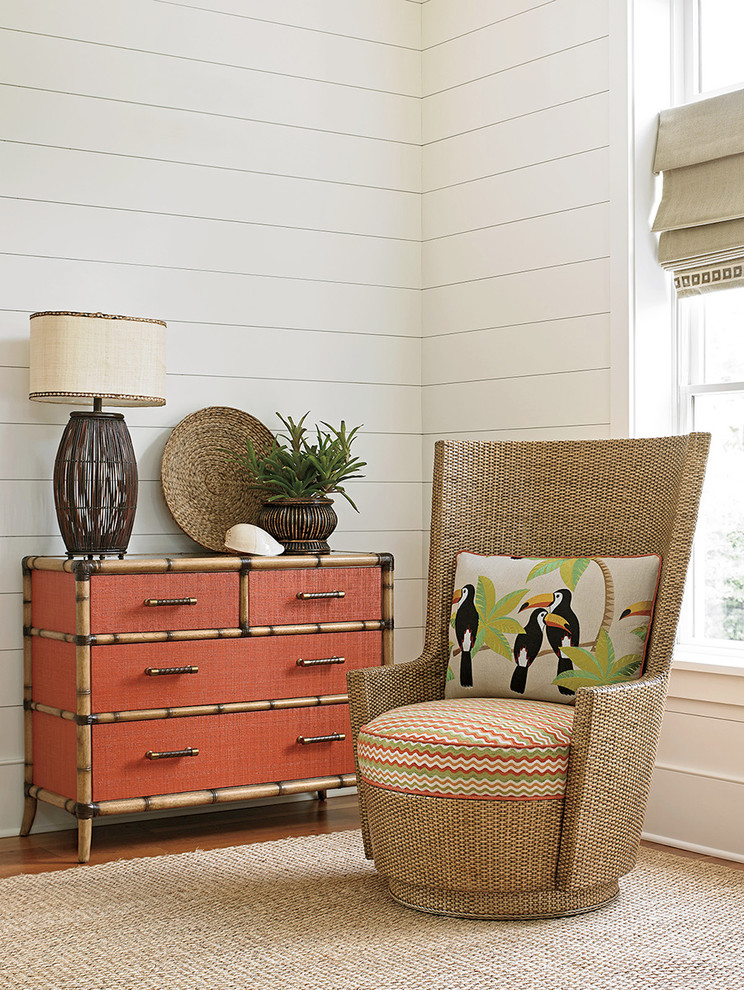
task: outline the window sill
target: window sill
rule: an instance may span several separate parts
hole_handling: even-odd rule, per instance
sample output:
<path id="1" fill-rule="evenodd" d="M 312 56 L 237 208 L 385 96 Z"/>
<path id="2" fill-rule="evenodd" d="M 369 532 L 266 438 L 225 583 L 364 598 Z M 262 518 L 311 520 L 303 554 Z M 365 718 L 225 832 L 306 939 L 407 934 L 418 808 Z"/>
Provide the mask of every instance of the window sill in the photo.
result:
<path id="1" fill-rule="evenodd" d="M 702 673 L 744 677 L 744 653 L 742 649 L 712 646 L 703 646 L 677 645 L 674 651 L 672 668 Z"/>

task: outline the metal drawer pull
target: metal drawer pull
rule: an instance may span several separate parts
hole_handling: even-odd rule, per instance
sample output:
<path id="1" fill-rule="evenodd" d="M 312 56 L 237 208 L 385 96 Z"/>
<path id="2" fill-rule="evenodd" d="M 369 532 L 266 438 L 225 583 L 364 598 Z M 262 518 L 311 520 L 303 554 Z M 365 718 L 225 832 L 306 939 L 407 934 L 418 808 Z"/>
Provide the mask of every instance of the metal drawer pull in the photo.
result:
<path id="1" fill-rule="evenodd" d="M 297 658 L 296 664 L 301 667 L 306 667 L 323 665 L 344 664 L 345 662 L 345 658 L 340 656 L 334 656 L 334 657 L 314 659 Z"/>
<path id="2" fill-rule="evenodd" d="M 148 598 L 144 600 L 144 605 L 150 607 L 172 606 L 189 605 L 197 605 L 197 599 L 192 597 L 183 597 L 185 598 L 163 599 Z"/>
<path id="3" fill-rule="evenodd" d="M 155 751 L 147 751 L 145 757 L 149 760 L 155 760 L 185 757 L 195 757 L 199 755 L 199 749 L 188 747 L 182 750 L 157 752 Z"/>
<path id="4" fill-rule="evenodd" d="M 342 741 L 346 738 L 345 733 L 334 732 L 333 734 L 311 737 L 297 736 L 297 742 L 301 745 L 305 745 L 324 742 Z"/>
<path id="5" fill-rule="evenodd" d="M 157 668 L 149 667 L 145 669 L 145 674 L 149 676 L 162 676 L 169 675 L 192 674 L 197 674 L 199 671 L 199 667 L 194 665 L 187 665 L 189 666 L 162 668 Z"/>
<path id="6" fill-rule="evenodd" d="M 339 590 L 333 590 L 335 591 L 317 592 L 298 592 L 296 596 L 299 600 L 332 599 L 345 598 L 345 591 Z"/>

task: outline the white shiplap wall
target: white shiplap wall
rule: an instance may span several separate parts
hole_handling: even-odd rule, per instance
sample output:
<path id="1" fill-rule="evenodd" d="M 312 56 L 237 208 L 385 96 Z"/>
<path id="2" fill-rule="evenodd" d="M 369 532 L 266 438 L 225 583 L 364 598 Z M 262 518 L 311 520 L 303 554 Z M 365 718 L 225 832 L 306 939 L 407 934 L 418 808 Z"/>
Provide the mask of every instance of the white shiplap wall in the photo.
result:
<path id="1" fill-rule="evenodd" d="M 498 5 L 481 0 L 452 4 L 444 0 L 429 0 L 422 9 L 423 161 L 423 369 L 424 477 L 428 477 L 434 440 L 440 437 L 494 439 L 566 438 L 609 435 L 609 370 L 608 5 L 606 0 L 506 0 Z"/>
<path id="2" fill-rule="evenodd" d="M 436 437 L 525 438 L 605 436 L 610 423 L 609 117 L 619 86 L 610 95 L 608 41 L 609 0 L 312 0 L 35 0 L 5 0 L 0 18 L 0 646 L 0 833 L 14 833 L 20 820 L 22 770 L 20 557 L 62 550 L 51 501 L 50 470 L 68 410 L 27 401 L 28 314 L 46 308 L 96 310 L 162 317 L 169 322 L 168 406 L 128 412 L 143 482 L 132 551 L 149 552 L 194 548 L 173 523 L 160 497 L 159 461 L 168 432 L 185 414 L 209 404 L 236 405 L 275 427 L 274 410 L 366 424 L 359 450 L 370 463 L 366 480 L 354 486 L 361 516 L 343 510 L 335 546 L 351 549 L 387 548 L 396 555 L 396 654 L 400 660 L 415 656 L 421 636 L 427 484 Z M 739 773 L 719 758 L 741 713 L 739 678 L 676 672 L 646 828 L 664 840 L 741 854 Z M 42 808 L 36 827 L 70 826 L 69 817 Z M 611 368 L 621 389 L 628 385 L 624 358 Z"/>
<path id="3" fill-rule="evenodd" d="M 21 819 L 22 761 L 20 558 L 27 553 L 61 552 L 50 484 L 54 454 L 70 408 L 28 402 L 28 315 L 35 310 L 65 309 L 149 316 L 168 321 L 167 406 L 127 412 L 139 462 L 141 489 L 132 552 L 194 549 L 169 516 L 159 489 L 159 461 L 170 429 L 189 412 L 215 403 L 243 408 L 276 429 L 275 411 L 365 425 L 358 452 L 369 462 L 365 480 L 352 486 L 359 516 L 338 502 L 340 526 L 332 542 L 339 549 L 384 549 L 396 554 L 396 647 L 401 657 L 414 657 L 420 637 L 422 591 L 420 260 L 420 5 L 404 0 L 273 0 L 202 0 L 197 4 L 144 0 L 37 0 L 6 0 L 0 16 L 0 447 L 0 794 L 0 833 L 13 833 Z M 70 822 L 44 807 L 37 828 Z"/>

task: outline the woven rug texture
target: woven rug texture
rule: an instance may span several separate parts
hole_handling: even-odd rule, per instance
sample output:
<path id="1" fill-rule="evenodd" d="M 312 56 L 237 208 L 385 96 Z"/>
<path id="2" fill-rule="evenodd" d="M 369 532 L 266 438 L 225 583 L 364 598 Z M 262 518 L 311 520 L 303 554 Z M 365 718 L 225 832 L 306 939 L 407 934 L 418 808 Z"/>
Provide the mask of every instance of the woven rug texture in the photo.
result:
<path id="1" fill-rule="evenodd" d="M 372 865 L 364 860 L 359 832 L 355 831 L 77 868 L 54 873 L 20 876 L 0 881 L 0 987 L 21 990 L 288 990 L 695 990 L 741 990 L 744 986 L 744 872 L 645 849 L 638 867 L 621 882 L 621 896 L 609 906 L 591 914 L 555 920 L 520 922 L 473 921 L 428 915 L 404 908 L 391 900 Z"/>

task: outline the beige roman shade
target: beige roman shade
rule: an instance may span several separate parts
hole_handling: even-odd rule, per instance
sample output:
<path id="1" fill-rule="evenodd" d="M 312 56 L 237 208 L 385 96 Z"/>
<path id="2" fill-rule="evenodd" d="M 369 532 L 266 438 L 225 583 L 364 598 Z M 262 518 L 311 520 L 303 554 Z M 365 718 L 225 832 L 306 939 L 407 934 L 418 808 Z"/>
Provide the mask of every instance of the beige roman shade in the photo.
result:
<path id="1" fill-rule="evenodd" d="M 674 274 L 674 283 L 678 296 L 687 296 L 744 284 L 744 89 L 665 111 L 660 114 L 654 171 L 663 173 L 663 194 L 652 229 L 660 234 L 658 253 L 659 263 Z"/>

